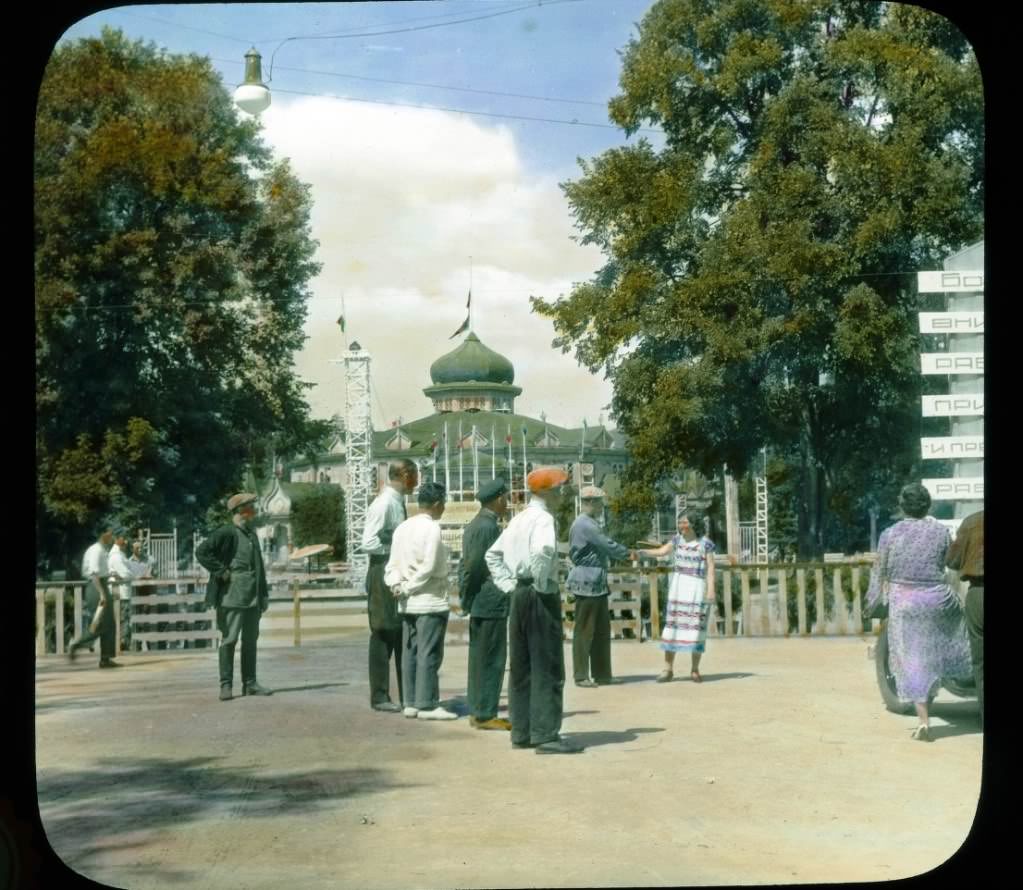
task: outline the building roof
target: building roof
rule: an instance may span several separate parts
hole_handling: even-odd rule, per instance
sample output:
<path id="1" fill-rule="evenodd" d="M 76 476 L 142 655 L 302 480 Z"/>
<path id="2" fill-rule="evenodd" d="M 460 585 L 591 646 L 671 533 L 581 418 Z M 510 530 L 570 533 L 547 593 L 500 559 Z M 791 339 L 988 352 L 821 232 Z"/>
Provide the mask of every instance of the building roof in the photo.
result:
<path id="1" fill-rule="evenodd" d="M 514 382 L 514 368 L 508 359 L 483 344 L 474 332 L 470 332 L 457 348 L 437 359 L 431 366 L 430 371 L 431 379 L 435 385 L 469 383 L 467 382 L 510 384 Z"/>

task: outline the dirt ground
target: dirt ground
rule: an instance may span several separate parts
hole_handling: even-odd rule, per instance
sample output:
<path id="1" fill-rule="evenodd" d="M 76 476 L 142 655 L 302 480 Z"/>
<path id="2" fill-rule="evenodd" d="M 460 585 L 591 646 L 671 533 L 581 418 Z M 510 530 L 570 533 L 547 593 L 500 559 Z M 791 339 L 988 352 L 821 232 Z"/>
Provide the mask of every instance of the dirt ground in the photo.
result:
<path id="1" fill-rule="evenodd" d="M 654 643 L 616 642 L 612 653 L 619 684 L 590 690 L 566 685 L 563 735 L 587 746 L 579 756 L 545 756 L 511 748 L 507 733 L 473 731 L 466 719 L 431 724 L 369 710 L 364 634 L 336 643 L 261 651 L 259 681 L 276 689 L 274 697 L 217 701 L 216 653 L 148 653 L 122 656 L 123 670 L 100 671 L 86 654 L 74 665 L 52 655 L 37 661 L 37 770 L 40 810 L 51 846 L 72 869 L 106 885 L 134 888 L 449 888 L 671 886 L 890 880 L 927 872 L 955 853 L 971 829 L 980 788 L 982 739 L 976 724 L 976 702 L 942 693 L 933 709 L 934 743 L 911 741 L 914 718 L 890 714 L 882 708 L 864 638 L 711 639 L 700 686 L 685 679 L 655 684 L 661 654 Z M 467 648 L 449 645 L 441 674 L 442 694 L 463 714 Z"/>

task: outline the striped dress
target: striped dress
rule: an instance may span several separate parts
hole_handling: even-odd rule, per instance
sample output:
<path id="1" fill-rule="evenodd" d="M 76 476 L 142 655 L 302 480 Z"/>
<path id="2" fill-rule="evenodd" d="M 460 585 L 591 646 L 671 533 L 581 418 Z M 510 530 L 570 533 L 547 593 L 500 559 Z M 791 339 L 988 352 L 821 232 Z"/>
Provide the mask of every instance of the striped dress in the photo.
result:
<path id="1" fill-rule="evenodd" d="M 687 541 L 677 533 L 672 540 L 674 547 L 674 571 L 670 578 L 665 621 L 660 647 L 666 651 L 704 652 L 709 616 L 714 603 L 705 601 L 707 564 L 713 557 L 714 545 L 707 537 Z"/>

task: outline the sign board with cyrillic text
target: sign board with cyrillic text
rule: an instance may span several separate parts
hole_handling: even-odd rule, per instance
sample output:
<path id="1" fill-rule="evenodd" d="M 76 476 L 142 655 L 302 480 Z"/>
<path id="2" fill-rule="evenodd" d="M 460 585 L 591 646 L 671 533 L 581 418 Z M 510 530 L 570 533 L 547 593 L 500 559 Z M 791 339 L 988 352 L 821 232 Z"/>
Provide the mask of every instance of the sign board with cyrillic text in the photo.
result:
<path id="1" fill-rule="evenodd" d="M 935 395 L 928 395 L 922 396 L 922 416 L 931 417 L 984 416 L 984 393 L 963 393 L 961 394 Z"/>
<path id="2" fill-rule="evenodd" d="M 955 353 L 921 353 L 921 373 L 925 375 L 956 375 L 960 374 L 979 375 L 984 374 L 984 352 L 957 352 Z"/>
<path id="3" fill-rule="evenodd" d="M 922 459 L 984 459 L 984 435 L 968 435 L 966 436 L 932 437 L 921 438 L 921 453 Z"/>
<path id="4" fill-rule="evenodd" d="M 920 483 L 928 490 L 933 500 L 938 501 L 955 501 L 959 500 L 972 501 L 979 501 L 984 499 L 984 477 L 957 477 L 953 478 L 923 479 Z"/>
<path id="5" fill-rule="evenodd" d="M 918 293 L 951 293 L 984 292 L 984 270 L 961 270 L 959 271 L 930 271 L 918 272 Z"/>
<path id="6" fill-rule="evenodd" d="M 954 312 L 919 312 L 919 329 L 921 334 L 984 334 L 984 311 L 958 311 Z"/>

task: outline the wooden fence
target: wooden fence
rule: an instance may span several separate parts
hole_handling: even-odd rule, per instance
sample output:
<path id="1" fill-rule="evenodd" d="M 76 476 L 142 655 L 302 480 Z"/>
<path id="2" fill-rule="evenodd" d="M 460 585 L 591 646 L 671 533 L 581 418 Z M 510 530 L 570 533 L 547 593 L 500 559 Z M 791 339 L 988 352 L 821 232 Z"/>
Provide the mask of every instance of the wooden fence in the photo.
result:
<path id="1" fill-rule="evenodd" d="M 716 583 L 718 594 L 707 634 L 727 637 L 852 635 L 877 632 L 879 622 L 863 619 L 864 601 L 871 563 L 867 560 L 845 562 L 744 564 L 717 568 Z M 261 626 L 260 643 L 300 646 L 305 642 L 335 638 L 365 631 L 366 599 L 364 593 L 336 594 L 337 588 L 310 589 L 306 584 L 335 580 L 336 576 L 298 575 L 278 580 Z M 204 608 L 205 578 L 181 577 L 173 579 L 141 579 L 134 581 L 131 602 L 132 646 L 190 648 L 217 646 L 219 638 L 214 612 Z M 659 639 L 661 629 L 661 610 L 672 569 L 662 566 L 616 567 L 609 574 L 612 634 L 617 638 Z M 65 654 L 71 639 L 82 626 L 85 580 L 36 583 L 36 654 Z M 448 641 L 455 642 L 468 640 L 468 618 L 453 613 L 449 621 Z M 572 636 L 574 610 L 563 594 L 566 639 Z M 121 648 L 121 609 L 115 602 L 118 652 Z"/>

